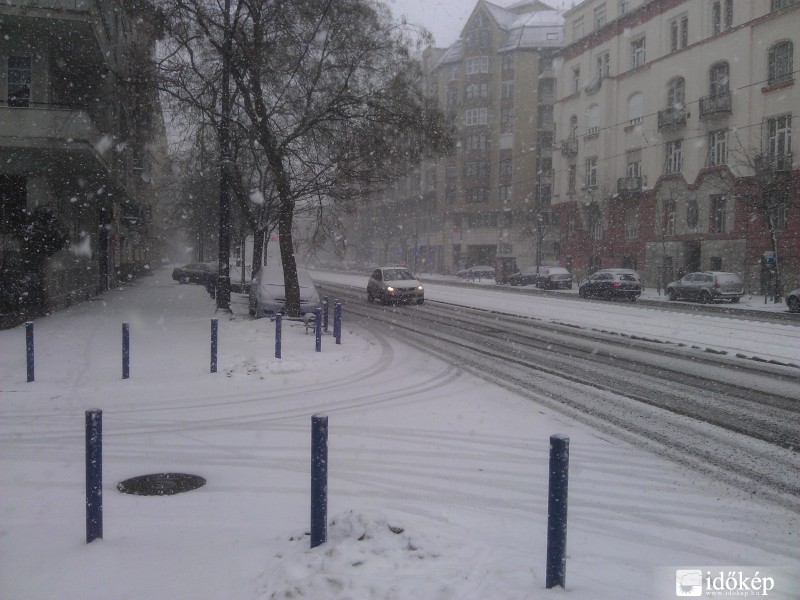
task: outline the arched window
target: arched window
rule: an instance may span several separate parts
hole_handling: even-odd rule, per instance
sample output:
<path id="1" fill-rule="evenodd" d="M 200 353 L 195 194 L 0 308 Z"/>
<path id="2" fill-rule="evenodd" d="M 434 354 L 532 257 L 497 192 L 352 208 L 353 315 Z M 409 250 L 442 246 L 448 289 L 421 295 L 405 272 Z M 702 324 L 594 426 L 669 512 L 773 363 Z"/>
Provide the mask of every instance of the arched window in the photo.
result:
<path id="1" fill-rule="evenodd" d="M 684 108 L 685 98 L 685 80 L 681 77 L 676 77 L 669 81 L 667 85 L 667 108 L 681 109 Z"/>
<path id="2" fill-rule="evenodd" d="M 715 65 L 711 68 L 709 73 L 710 93 L 711 96 L 718 96 L 728 93 L 730 88 L 729 73 L 729 66 L 727 62 L 722 62 Z"/>
<path id="3" fill-rule="evenodd" d="M 791 80 L 793 77 L 793 45 L 791 41 L 783 41 L 772 46 L 768 53 L 768 84 L 772 85 Z"/>
<path id="4" fill-rule="evenodd" d="M 587 129 L 586 134 L 591 135 L 599 133 L 600 119 L 600 108 L 598 104 L 593 104 L 586 109 L 586 125 Z"/>
<path id="5" fill-rule="evenodd" d="M 697 227 L 699 219 L 699 206 L 697 198 L 690 198 L 687 202 L 686 220 L 688 228 L 693 229 Z"/>
<path id="6" fill-rule="evenodd" d="M 641 123 L 644 112 L 644 94 L 638 92 L 631 95 L 628 100 L 628 115 L 629 123 L 633 125 Z"/>

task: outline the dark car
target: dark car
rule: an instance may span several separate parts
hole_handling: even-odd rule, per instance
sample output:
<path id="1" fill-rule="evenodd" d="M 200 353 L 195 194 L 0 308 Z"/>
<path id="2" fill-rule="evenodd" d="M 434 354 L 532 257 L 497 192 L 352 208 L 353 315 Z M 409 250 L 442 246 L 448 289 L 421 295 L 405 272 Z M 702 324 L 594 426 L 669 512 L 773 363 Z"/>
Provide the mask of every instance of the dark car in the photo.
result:
<path id="1" fill-rule="evenodd" d="M 592 297 L 598 297 L 609 300 L 620 298 L 635 302 L 642 292 L 641 278 L 637 272 L 629 269 L 603 269 L 594 273 L 579 284 L 579 296 L 583 298 Z"/>
<path id="2" fill-rule="evenodd" d="M 216 275 L 218 267 L 216 263 L 209 263 L 198 262 L 194 263 L 190 263 L 181 267 L 174 268 L 172 274 L 172 278 L 181 284 L 188 283 L 205 284 L 209 277 Z"/>
<path id="3" fill-rule="evenodd" d="M 375 269 L 371 274 L 367 287 L 367 297 L 369 302 L 379 300 L 385 304 L 390 303 L 413 302 L 424 304 L 424 289 L 420 282 L 405 267 L 381 267 Z"/>
<path id="4" fill-rule="evenodd" d="M 541 266 L 539 272 L 537 279 L 535 283 L 537 287 L 545 289 L 571 289 L 573 282 L 573 276 L 566 268 L 550 266 Z"/>
<path id="5" fill-rule="evenodd" d="M 790 312 L 800 312 L 800 288 L 791 291 L 786 298 L 786 303 L 788 308 Z"/>
<path id="6" fill-rule="evenodd" d="M 509 276 L 509 284 L 513 286 L 520 286 L 537 284 L 538 278 L 536 267 L 530 267 L 515 273 Z"/>
<path id="7" fill-rule="evenodd" d="M 667 285 L 667 295 L 670 302 L 681 299 L 694 300 L 703 303 L 709 303 L 719 300 L 728 300 L 733 303 L 738 302 L 744 293 L 744 286 L 740 277 L 734 273 L 708 271 L 710 272 L 696 272 L 688 274 L 680 279 Z"/>

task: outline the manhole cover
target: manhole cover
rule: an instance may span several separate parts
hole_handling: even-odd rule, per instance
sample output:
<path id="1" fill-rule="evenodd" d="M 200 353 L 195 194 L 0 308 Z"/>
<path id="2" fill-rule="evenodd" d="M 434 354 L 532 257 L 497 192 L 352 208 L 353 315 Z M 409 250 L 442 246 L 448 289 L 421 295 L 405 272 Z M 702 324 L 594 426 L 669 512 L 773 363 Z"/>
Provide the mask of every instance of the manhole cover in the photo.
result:
<path id="1" fill-rule="evenodd" d="M 203 486 L 207 481 L 202 477 L 190 474 L 176 473 L 160 473 L 140 476 L 121 481 L 116 488 L 121 492 L 136 495 L 155 496 L 172 495 L 193 490 Z"/>

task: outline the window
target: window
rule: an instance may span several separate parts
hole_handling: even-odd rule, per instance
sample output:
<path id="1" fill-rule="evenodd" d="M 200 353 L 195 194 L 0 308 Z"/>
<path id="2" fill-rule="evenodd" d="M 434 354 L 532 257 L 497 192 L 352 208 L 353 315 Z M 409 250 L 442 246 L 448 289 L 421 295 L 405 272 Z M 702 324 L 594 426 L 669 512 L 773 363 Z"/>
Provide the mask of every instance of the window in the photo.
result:
<path id="1" fill-rule="evenodd" d="M 457 192 L 456 188 L 452 187 L 448 187 L 445 191 L 445 200 L 447 204 L 454 204 L 456 199 Z"/>
<path id="2" fill-rule="evenodd" d="M 772 10 L 777 10 L 789 6 L 795 2 L 795 0 L 772 0 Z"/>
<path id="3" fill-rule="evenodd" d="M 485 134 L 476 134 L 472 135 L 465 136 L 465 151 L 485 151 L 489 149 L 490 145 L 489 135 Z"/>
<path id="4" fill-rule="evenodd" d="M 503 72 L 507 73 L 514 70 L 515 62 L 514 60 L 515 58 L 514 54 L 507 53 L 502 56 L 501 63 L 501 67 Z"/>
<path id="5" fill-rule="evenodd" d="M 689 198 L 687 202 L 686 219 L 688 229 L 694 229 L 697 227 L 699 220 L 699 206 L 698 202 L 696 198 Z"/>
<path id="6" fill-rule="evenodd" d="M 465 112 L 465 126 L 484 125 L 488 124 L 488 108 L 477 108 L 475 109 L 467 109 Z"/>
<path id="7" fill-rule="evenodd" d="M 586 158 L 586 181 L 585 183 L 587 188 L 597 187 L 597 157 Z"/>
<path id="8" fill-rule="evenodd" d="M 502 203 L 507 203 L 511 202 L 512 198 L 512 185 L 509 184 L 499 185 L 499 201 Z"/>
<path id="9" fill-rule="evenodd" d="M 586 135 L 590 136 L 599 134 L 600 118 L 600 108 L 598 104 L 593 104 L 586 109 L 586 122 L 587 128 Z"/>
<path id="10" fill-rule="evenodd" d="M 538 85 L 539 102 L 551 101 L 555 99 L 555 86 L 556 82 L 555 78 L 544 78 L 539 80 Z"/>
<path id="11" fill-rule="evenodd" d="M 596 74 L 599 79 L 609 76 L 610 66 L 610 52 L 605 52 L 597 56 L 596 61 Z"/>
<path id="12" fill-rule="evenodd" d="M 499 176 L 511 176 L 513 171 L 512 165 L 513 165 L 512 159 L 506 159 L 499 162 Z"/>
<path id="13" fill-rule="evenodd" d="M 445 168 L 445 177 L 447 181 L 453 181 L 457 179 L 458 175 L 458 167 L 455 165 L 447 165 Z"/>
<path id="14" fill-rule="evenodd" d="M 724 25 L 726 30 L 732 29 L 733 21 L 733 0 L 725 0 L 725 16 Z"/>
<path id="15" fill-rule="evenodd" d="M 712 233 L 725 233 L 726 229 L 726 198 L 722 196 L 712 196 L 710 199 L 710 207 L 709 230 Z"/>
<path id="16" fill-rule="evenodd" d="M 471 75 L 479 73 L 489 73 L 489 57 L 487 56 L 470 57 L 466 59 L 466 74 Z"/>
<path id="17" fill-rule="evenodd" d="M 448 80 L 450 81 L 457 80 L 459 77 L 460 66 L 458 64 L 454 64 L 449 66 L 448 73 Z"/>
<path id="18" fill-rule="evenodd" d="M 572 37 L 573 41 L 577 40 L 584 36 L 584 20 L 582 16 L 573 21 L 572 26 Z"/>
<path id="19" fill-rule="evenodd" d="M 620 0 L 619 3 L 619 15 L 622 16 L 626 14 L 630 9 L 631 0 Z"/>
<path id="20" fill-rule="evenodd" d="M 722 62 L 713 66 L 710 71 L 710 96 L 720 96 L 729 92 L 729 66 L 727 62 Z"/>
<path id="21" fill-rule="evenodd" d="M 793 77 L 793 45 L 791 41 L 784 41 L 770 48 L 768 55 L 768 85 L 772 85 L 791 80 Z"/>
<path id="22" fill-rule="evenodd" d="M 477 213 L 477 214 L 468 214 L 468 228 L 490 228 L 497 227 L 498 222 L 496 213 Z"/>
<path id="23" fill-rule="evenodd" d="M 501 99 L 513 99 L 514 95 L 514 82 L 513 81 L 509 82 L 503 82 L 501 85 Z"/>
<path id="24" fill-rule="evenodd" d="M 7 89 L 8 93 L 7 100 L 9 107 L 29 107 L 31 96 L 31 57 L 9 56 L 8 61 Z"/>
<path id="25" fill-rule="evenodd" d="M 666 156 L 665 173 L 677 173 L 681 171 L 682 167 L 682 140 L 673 140 L 666 143 Z"/>
<path id="26" fill-rule="evenodd" d="M 580 67 L 574 67 L 572 73 L 572 93 L 578 93 L 580 89 Z"/>
<path id="27" fill-rule="evenodd" d="M 577 164 L 570 164 L 568 167 L 567 180 L 568 178 L 568 192 L 576 192 L 577 174 Z"/>
<path id="28" fill-rule="evenodd" d="M 667 108 L 683 109 L 685 100 L 685 79 L 678 77 L 671 80 L 667 85 Z"/>
<path id="29" fill-rule="evenodd" d="M 538 117 L 538 128 L 552 128 L 553 124 L 553 115 L 554 109 L 553 105 L 547 104 L 540 104 L 537 109 Z"/>
<path id="30" fill-rule="evenodd" d="M 773 227 L 775 231 L 786 231 L 788 226 L 787 205 L 786 200 L 781 200 L 779 204 L 771 207 L 770 211 L 772 218 Z"/>
<path id="31" fill-rule="evenodd" d="M 709 265 L 711 271 L 722 271 L 723 266 L 723 262 L 722 257 L 717 257 L 713 256 L 709 258 Z"/>
<path id="32" fill-rule="evenodd" d="M 639 213 L 638 206 L 630 206 L 625 209 L 624 220 L 625 218 L 624 233 L 626 239 L 634 239 L 638 237 L 639 221 Z"/>
<path id="33" fill-rule="evenodd" d="M 641 176 L 641 151 L 635 151 L 629 153 L 626 160 L 626 178 L 637 178 Z"/>
<path id="34" fill-rule="evenodd" d="M 631 68 L 637 68 L 645 64 L 646 56 L 646 38 L 643 37 L 639 39 L 631 42 Z"/>
<path id="35" fill-rule="evenodd" d="M 727 160 L 727 130 L 711 131 L 708 138 L 708 166 L 716 166 L 726 164 Z"/>
<path id="36" fill-rule="evenodd" d="M 628 113 L 629 125 L 641 124 L 644 111 L 644 95 L 640 91 L 630 96 L 628 100 Z"/>
<path id="37" fill-rule="evenodd" d="M 668 200 L 664 202 L 662 228 L 663 235 L 675 235 L 676 207 L 675 201 Z"/>
<path id="38" fill-rule="evenodd" d="M 509 107 L 502 107 L 500 113 L 501 130 L 504 132 L 508 132 L 512 130 L 514 115 L 513 108 Z"/>
<path id="39" fill-rule="evenodd" d="M 541 131 L 537 133 L 537 148 L 544 150 L 552 150 L 554 143 L 554 135 L 553 131 Z"/>
<path id="40" fill-rule="evenodd" d="M 487 83 L 480 84 L 470 84 L 465 87 L 465 96 L 467 100 L 475 100 L 481 98 L 488 98 L 489 92 Z"/>
<path id="41" fill-rule="evenodd" d="M 686 48 L 688 45 L 688 16 L 681 16 L 681 17 L 674 19 L 670 22 L 670 51 L 673 52 Z"/>
<path id="42" fill-rule="evenodd" d="M 716 35 L 720 33 L 721 31 L 722 16 L 721 13 L 721 1 L 716 1 L 712 3 L 712 34 Z"/>
<path id="43" fill-rule="evenodd" d="M 599 6 L 594 9 L 595 30 L 602 28 L 606 23 L 606 5 L 604 4 Z"/>
<path id="44" fill-rule="evenodd" d="M 489 174 L 489 161 L 472 161 L 470 162 L 465 162 L 464 165 L 465 177 L 475 177 L 488 178 Z"/>
<path id="45" fill-rule="evenodd" d="M 466 41 L 467 47 L 472 48 L 478 47 L 481 48 L 489 47 L 491 43 L 491 30 L 487 29 L 477 29 L 472 31 L 468 32 Z"/>
<path id="46" fill-rule="evenodd" d="M 447 90 L 447 106 L 453 106 L 457 105 L 458 101 L 458 90 Z"/>
<path id="47" fill-rule="evenodd" d="M 784 115 L 768 119 L 767 128 L 768 137 L 767 142 L 768 154 L 773 157 L 782 156 L 791 154 L 791 115 Z"/>
<path id="48" fill-rule="evenodd" d="M 489 192 L 488 188 L 482 187 L 477 187 L 475 188 L 469 188 L 466 193 L 466 202 L 469 204 L 484 203 L 488 203 L 489 199 Z"/>

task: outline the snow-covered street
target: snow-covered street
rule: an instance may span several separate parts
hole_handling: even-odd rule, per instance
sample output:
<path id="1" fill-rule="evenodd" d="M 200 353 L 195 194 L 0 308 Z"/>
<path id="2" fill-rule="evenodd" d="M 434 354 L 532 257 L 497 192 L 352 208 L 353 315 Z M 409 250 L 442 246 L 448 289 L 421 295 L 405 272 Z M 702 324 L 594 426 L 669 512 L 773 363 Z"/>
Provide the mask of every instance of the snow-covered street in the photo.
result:
<path id="1" fill-rule="evenodd" d="M 228 598 L 411 599 L 538 599 L 561 595 L 578 600 L 675 598 L 676 568 L 757 569 L 776 580 L 769 597 L 791 599 L 800 596 L 800 560 L 798 515 L 589 428 L 384 336 L 353 327 L 345 318 L 342 345 L 325 335 L 320 354 L 302 323 L 284 323 L 283 358 L 274 359 L 274 322 L 248 318 L 245 297 L 235 296 L 234 315 L 215 315 L 213 302 L 201 286 L 177 285 L 163 269 L 133 285 L 35 322 L 36 382 L 26 383 L 24 327 L 0 332 L 0 480 L 4 489 L 0 502 L 0 596 L 7 600 L 165 598 L 198 600 Z M 799 361 L 798 327 L 697 315 L 677 321 L 657 310 L 628 305 L 569 302 L 470 289 L 471 305 L 540 318 L 602 327 L 790 363 Z M 555 432 L 570 436 L 570 475 L 566 591 L 545 591 L 548 441 Z M 308 549 L 310 416 L 325 412 L 330 418 L 328 544 Z M 104 540 L 85 545 L 84 410 L 103 409 Z M 118 493 L 116 483 L 135 475 L 179 471 L 203 476 L 208 483 L 198 490 L 169 497 L 138 497 Z M 121 380 L 121 323 L 131 326 L 131 379 Z M 219 373 L 209 374 L 209 321 L 219 318 Z M 426 284 L 427 298 L 450 302 L 464 301 L 464 289 Z"/>

